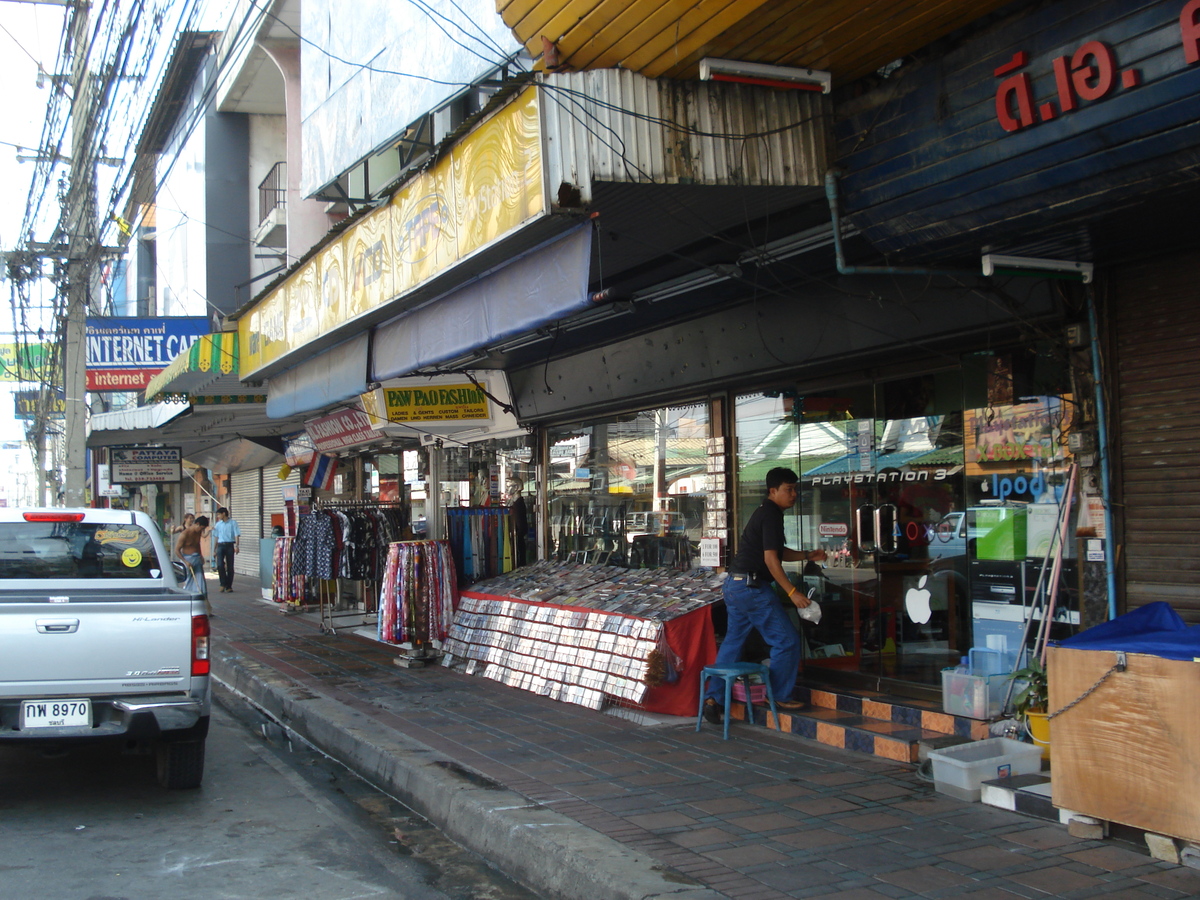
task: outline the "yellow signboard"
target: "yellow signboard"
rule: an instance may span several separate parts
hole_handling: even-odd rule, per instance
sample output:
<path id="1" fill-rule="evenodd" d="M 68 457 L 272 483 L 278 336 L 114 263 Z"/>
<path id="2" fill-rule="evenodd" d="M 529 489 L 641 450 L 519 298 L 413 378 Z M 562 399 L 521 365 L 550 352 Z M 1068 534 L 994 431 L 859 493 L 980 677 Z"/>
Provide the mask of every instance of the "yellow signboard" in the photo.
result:
<path id="1" fill-rule="evenodd" d="M 419 386 L 384 387 L 377 390 L 372 412 L 388 422 L 398 424 L 418 422 L 490 420 L 492 414 L 488 399 L 483 389 L 469 382 L 461 384 L 434 384 Z"/>
<path id="2" fill-rule="evenodd" d="M 51 375 L 47 368 L 52 358 L 52 348 L 46 343 L 0 343 L 0 382 L 41 381 Z"/>
<path id="3" fill-rule="evenodd" d="M 390 202 L 350 227 L 344 236 L 329 244 L 239 320 L 242 376 L 249 376 L 330 331 L 402 295 L 545 210 L 537 92 L 531 87 L 458 143 L 437 165 L 413 178 Z"/>

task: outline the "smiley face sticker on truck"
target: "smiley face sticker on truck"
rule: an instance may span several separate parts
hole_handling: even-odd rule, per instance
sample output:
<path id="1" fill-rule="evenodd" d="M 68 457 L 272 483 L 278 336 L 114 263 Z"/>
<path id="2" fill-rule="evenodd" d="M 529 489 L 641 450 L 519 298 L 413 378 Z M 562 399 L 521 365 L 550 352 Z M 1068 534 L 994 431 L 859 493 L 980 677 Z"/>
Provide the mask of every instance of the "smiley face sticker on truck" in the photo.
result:
<path id="1" fill-rule="evenodd" d="M 141 551 L 133 547 L 128 547 L 122 553 L 120 558 L 124 565 L 131 568 L 139 566 L 143 558 Z"/>

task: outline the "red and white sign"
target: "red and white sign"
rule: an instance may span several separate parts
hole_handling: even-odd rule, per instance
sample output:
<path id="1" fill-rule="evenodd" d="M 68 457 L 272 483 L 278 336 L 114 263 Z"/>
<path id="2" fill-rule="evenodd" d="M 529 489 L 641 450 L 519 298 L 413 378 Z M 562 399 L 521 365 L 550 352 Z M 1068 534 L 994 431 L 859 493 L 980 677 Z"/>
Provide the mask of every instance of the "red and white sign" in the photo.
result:
<path id="1" fill-rule="evenodd" d="M 1087 104 L 1105 99 L 1117 92 L 1138 88 L 1144 82 L 1141 70 L 1134 67 L 1124 67 L 1118 62 L 1113 47 L 1101 40 L 1085 41 L 1070 54 L 1052 58 L 1051 65 L 1054 77 L 1054 93 L 1039 103 L 1034 92 L 1034 78 L 1024 70 L 1030 63 L 1030 55 L 1022 49 L 993 71 L 996 78 L 1008 77 L 998 85 L 995 100 L 996 117 L 1004 131 L 1013 132 L 1075 112 Z M 1190 0 L 1182 7 L 1178 23 L 1184 61 L 1188 66 L 1200 62 L 1200 0 Z M 1044 66 L 1045 59 L 1038 59 L 1039 63 Z"/>
<path id="2" fill-rule="evenodd" d="M 818 525 L 818 532 L 821 536 L 832 537 L 843 537 L 848 536 L 849 532 L 848 525 L 844 523 L 822 523 Z"/>
<path id="3" fill-rule="evenodd" d="M 143 390 L 162 369 L 90 369 L 86 370 L 86 390 L 93 392 L 135 392 Z"/>
<path id="4" fill-rule="evenodd" d="M 331 453 L 380 439 L 380 433 L 372 428 L 371 419 L 363 411 L 356 409 L 344 409 L 330 415 L 307 422 L 305 428 L 319 453 Z"/>

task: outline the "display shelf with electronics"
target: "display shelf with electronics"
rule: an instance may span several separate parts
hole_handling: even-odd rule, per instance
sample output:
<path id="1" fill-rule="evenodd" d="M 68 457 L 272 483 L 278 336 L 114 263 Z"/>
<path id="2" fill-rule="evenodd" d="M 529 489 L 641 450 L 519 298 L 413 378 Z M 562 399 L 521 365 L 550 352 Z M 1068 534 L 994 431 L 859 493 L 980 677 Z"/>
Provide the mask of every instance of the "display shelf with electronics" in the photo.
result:
<path id="1" fill-rule="evenodd" d="M 445 646 L 444 664 L 464 663 L 464 671 L 559 700 L 598 709 L 610 702 L 631 705 L 643 704 L 650 689 L 678 681 L 685 661 L 708 655 L 712 639 L 707 607 L 721 598 L 721 575 L 704 568 L 681 572 L 667 569 L 633 570 L 610 566 L 544 561 L 474 585 L 464 592 Z M 703 621 L 686 628 L 672 624 L 702 613 Z"/>

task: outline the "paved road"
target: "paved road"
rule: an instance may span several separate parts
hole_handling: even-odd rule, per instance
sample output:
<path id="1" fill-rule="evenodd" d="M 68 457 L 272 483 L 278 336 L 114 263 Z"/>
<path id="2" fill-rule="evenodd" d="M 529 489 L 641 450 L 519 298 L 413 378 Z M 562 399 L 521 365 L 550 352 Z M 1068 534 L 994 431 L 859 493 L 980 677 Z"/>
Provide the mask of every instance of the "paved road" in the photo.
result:
<path id="1" fill-rule="evenodd" d="M 139 900 L 153 898 L 305 898 L 309 900 L 351 900 L 355 898 L 402 898 L 406 900 L 528 900 L 531 896 L 443 837 L 435 829 L 337 764 L 254 719 L 252 711 L 215 709 L 204 785 L 199 791 L 169 792 L 156 786 L 152 756 L 131 756 L 100 748 L 77 749 L 63 758 L 47 758 L 24 749 L 0 748 L 0 881 L 4 897 L 47 900 Z"/>

